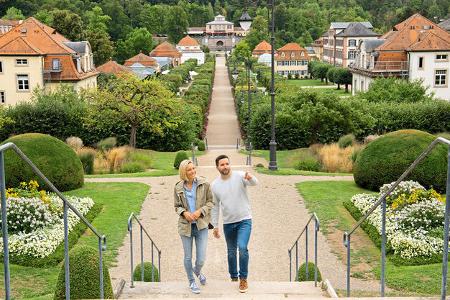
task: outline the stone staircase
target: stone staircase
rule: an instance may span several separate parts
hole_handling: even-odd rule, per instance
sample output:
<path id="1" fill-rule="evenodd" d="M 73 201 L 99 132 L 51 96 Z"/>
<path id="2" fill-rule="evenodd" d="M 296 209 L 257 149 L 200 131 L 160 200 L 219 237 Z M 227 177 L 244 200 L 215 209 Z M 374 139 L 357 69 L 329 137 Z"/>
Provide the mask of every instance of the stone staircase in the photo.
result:
<path id="1" fill-rule="evenodd" d="M 209 280 L 206 286 L 200 286 L 201 290 L 201 294 L 197 295 L 191 293 L 186 282 L 165 282 L 149 283 L 135 282 L 135 288 L 130 288 L 129 283 L 126 282 L 119 299 L 182 299 L 186 298 L 207 299 L 283 299 L 287 298 L 298 299 L 322 299 L 329 298 L 326 292 L 322 291 L 320 287 L 314 287 L 314 282 L 249 282 L 249 288 L 248 292 L 243 294 L 238 291 L 238 282 L 234 282 L 214 280 Z"/>

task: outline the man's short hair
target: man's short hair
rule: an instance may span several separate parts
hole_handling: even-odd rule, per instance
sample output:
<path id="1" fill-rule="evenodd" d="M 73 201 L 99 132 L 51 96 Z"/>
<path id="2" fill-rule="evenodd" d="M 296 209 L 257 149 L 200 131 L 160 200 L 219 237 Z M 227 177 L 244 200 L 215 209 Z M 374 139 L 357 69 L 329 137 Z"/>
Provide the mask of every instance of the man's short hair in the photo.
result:
<path id="1" fill-rule="evenodd" d="M 218 167 L 219 163 L 220 160 L 226 158 L 229 160 L 229 157 L 227 155 L 221 154 L 223 155 L 220 155 L 215 159 L 216 167 Z"/>

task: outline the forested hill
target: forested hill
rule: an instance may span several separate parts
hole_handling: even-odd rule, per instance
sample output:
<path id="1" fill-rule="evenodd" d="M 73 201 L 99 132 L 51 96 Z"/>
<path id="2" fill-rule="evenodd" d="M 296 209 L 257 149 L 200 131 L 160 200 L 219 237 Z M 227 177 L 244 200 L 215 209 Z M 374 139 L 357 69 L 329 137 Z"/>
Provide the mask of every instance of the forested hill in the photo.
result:
<path id="1" fill-rule="evenodd" d="M 110 57 L 114 57 L 120 61 L 140 51 L 150 50 L 155 45 L 151 41 L 151 34 L 158 33 L 168 34 L 170 40 L 175 43 L 182 37 L 188 27 L 202 26 L 213 19 L 215 14 L 222 14 L 237 25 L 239 18 L 246 6 L 251 16 L 256 18 L 254 24 L 261 32 L 260 37 L 267 35 L 267 1 L 245 0 L 134 0 L 0 0 L 0 16 L 9 19 L 17 19 L 32 16 L 53 27 L 71 40 L 88 39 L 95 51 L 96 64 L 102 63 Z M 450 17 L 450 0 L 275 0 L 276 46 L 295 41 L 305 46 L 310 43 L 324 32 L 332 21 L 357 21 L 370 20 L 380 34 L 388 30 L 395 24 L 418 12 L 434 21 Z"/>

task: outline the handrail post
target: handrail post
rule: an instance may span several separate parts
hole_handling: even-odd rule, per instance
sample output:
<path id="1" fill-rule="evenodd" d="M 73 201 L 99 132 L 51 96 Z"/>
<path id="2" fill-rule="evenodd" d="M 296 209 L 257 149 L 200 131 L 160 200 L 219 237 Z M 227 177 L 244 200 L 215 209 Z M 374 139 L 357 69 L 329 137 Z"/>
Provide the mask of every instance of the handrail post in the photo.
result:
<path id="1" fill-rule="evenodd" d="M 315 244 L 314 249 L 315 252 L 314 257 L 315 262 L 314 263 L 315 267 L 314 274 L 315 287 L 317 287 L 317 279 L 318 277 L 317 264 L 318 240 L 318 223 L 316 217 L 315 219 L 315 225 L 314 236 L 314 240 Z"/>
<path id="2" fill-rule="evenodd" d="M 449 240 L 448 242 L 449 236 L 449 225 L 450 203 L 450 147 L 448 147 L 448 164 L 447 171 L 446 194 L 445 216 L 444 227 L 444 249 L 443 254 L 442 275 L 441 296 L 441 300 L 445 300 L 446 296 L 447 281 L 448 271 L 448 256 Z"/>
<path id="3" fill-rule="evenodd" d="M 158 270 L 159 272 L 158 281 L 161 282 L 161 264 L 160 260 L 161 252 L 162 251 L 158 250 Z"/>
<path id="4" fill-rule="evenodd" d="M 128 224 L 128 228 L 130 235 L 130 262 L 131 270 L 130 268 L 131 274 L 131 281 L 130 288 L 134 288 L 134 278 L 133 274 L 134 270 L 133 265 L 133 232 L 132 225 L 133 219 L 132 221 L 132 216 L 130 216 Z"/>
<path id="5" fill-rule="evenodd" d="M 152 240 L 151 245 L 151 262 L 152 266 L 151 273 L 151 278 L 152 282 L 156 281 L 154 279 L 154 244 Z"/>
<path id="6" fill-rule="evenodd" d="M 306 225 L 305 236 L 305 262 L 306 266 L 305 271 L 306 279 L 308 282 L 309 278 L 309 274 L 308 257 L 308 225 Z"/>
<path id="7" fill-rule="evenodd" d="M 344 234 L 344 244 L 347 249 L 347 276 L 346 281 L 347 297 L 350 297 L 350 245 L 351 239 L 350 241 L 350 236 L 346 231 Z"/>
<path id="8" fill-rule="evenodd" d="M 292 257 L 291 250 L 288 250 L 289 260 L 289 280 L 291 283 L 292 279 Z"/>
<path id="9" fill-rule="evenodd" d="M 102 244 L 102 239 L 100 236 L 98 239 L 99 258 L 99 263 L 100 281 L 100 299 L 104 299 L 104 285 L 103 268 L 103 257 L 102 253 L 103 249 Z"/>
<path id="10" fill-rule="evenodd" d="M 298 249 L 298 240 L 296 243 L 296 248 L 295 246 L 296 252 L 296 273 L 295 271 L 296 277 L 294 281 L 299 281 L 299 264 Z"/>
<path id="11" fill-rule="evenodd" d="M 385 197 L 382 202 L 382 230 L 381 251 L 381 255 L 382 253 L 381 262 L 381 297 L 384 297 L 385 291 L 385 277 L 386 257 L 386 197 Z"/>
<path id="12" fill-rule="evenodd" d="M 5 299 L 8 300 L 10 299 L 10 277 L 9 254 L 8 232 L 7 215 L 6 190 L 5 183 L 5 179 L 4 156 L 4 152 L 0 150 L 0 182 L 1 204 L 2 224 L 3 246 L 4 275 L 5 295 Z"/>
<path id="13" fill-rule="evenodd" d="M 143 236 L 143 229 L 141 224 L 140 227 L 140 241 L 141 259 L 141 281 L 144 282 L 144 258 L 143 253 L 144 253 Z"/>
<path id="14" fill-rule="evenodd" d="M 65 262 L 65 291 L 66 295 L 65 296 L 66 300 L 70 300 L 70 274 L 69 255 L 69 251 L 68 230 L 68 207 L 66 202 L 64 200 L 63 207 L 64 231 L 64 240 Z"/>

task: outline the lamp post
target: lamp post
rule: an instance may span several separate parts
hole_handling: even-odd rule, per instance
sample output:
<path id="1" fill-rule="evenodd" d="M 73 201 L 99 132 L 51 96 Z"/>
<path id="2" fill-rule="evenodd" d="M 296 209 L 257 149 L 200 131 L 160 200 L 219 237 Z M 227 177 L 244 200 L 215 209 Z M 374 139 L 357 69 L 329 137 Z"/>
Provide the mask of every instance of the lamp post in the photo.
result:
<path id="1" fill-rule="evenodd" d="M 247 85 L 248 103 L 248 107 L 247 128 L 247 148 L 248 154 L 247 161 L 247 165 L 252 165 L 251 159 L 252 153 L 252 147 L 250 131 L 251 113 L 252 113 L 251 108 L 252 104 L 251 93 L 251 84 L 250 79 L 251 81 L 250 75 L 252 64 L 251 58 L 249 57 L 248 57 L 245 62 L 247 74 Z"/>
<path id="2" fill-rule="evenodd" d="M 276 146 L 277 144 L 275 138 L 275 82 L 274 65 L 275 67 L 274 58 L 274 39 L 275 41 L 274 30 L 275 25 L 274 18 L 274 12 L 275 0 L 267 0 L 270 1 L 271 17 L 271 21 L 270 19 L 271 25 L 271 88 L 270 92 L 271 96 L 271 139 L 269 145 L 270 153 L 269 170 L 278 170 L 277 164 L 276 157 Z"/>

